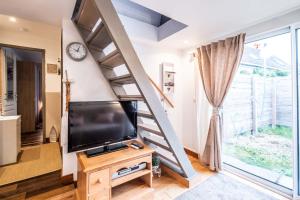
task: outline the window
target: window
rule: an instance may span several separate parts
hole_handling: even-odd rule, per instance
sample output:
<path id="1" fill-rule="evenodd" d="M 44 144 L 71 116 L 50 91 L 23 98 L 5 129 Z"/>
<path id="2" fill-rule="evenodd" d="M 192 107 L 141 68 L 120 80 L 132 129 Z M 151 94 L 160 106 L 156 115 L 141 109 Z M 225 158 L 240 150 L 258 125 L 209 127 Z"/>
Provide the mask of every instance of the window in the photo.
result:
<path id="1" fill-rule="evenodd" d="M 292 190 L 293 188 L 293 150 L 292 146 L 293 138 L 293 133 L 292 129 L 293 121 L 292 79 L 291 66 L 291 33 L 288 31 L 245 44 L 245 48 L 240 66 L 224 103 L 224 131 L 223 146 L 224 162 L 228 165 L 252 175 L 277 186 Z"/>

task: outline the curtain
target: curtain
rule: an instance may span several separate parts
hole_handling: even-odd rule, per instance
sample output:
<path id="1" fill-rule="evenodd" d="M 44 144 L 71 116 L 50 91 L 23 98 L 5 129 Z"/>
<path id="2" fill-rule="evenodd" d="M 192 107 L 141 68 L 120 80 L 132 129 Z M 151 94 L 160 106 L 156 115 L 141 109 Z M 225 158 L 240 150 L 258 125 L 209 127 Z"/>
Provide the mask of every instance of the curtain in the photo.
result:
<path id="1" fill-rule="evenodd" d="M 210 121 L 209 128 L 203 153 L 199 155 L 201 162 L 209 166 L 210 169 L 216 171 L 220 171 L 222 162 L 221 159 L 222 130 L 222 104 L 233 80 L 233 78 L 238 68 L 242 55 L 244 47 L 245 35 L 243 32 L 242 34 L 203 46 L 197 49 L 198 55 L 198 63 L 203 87 L 208 101 L 213 108 L 212 114 Z"/>

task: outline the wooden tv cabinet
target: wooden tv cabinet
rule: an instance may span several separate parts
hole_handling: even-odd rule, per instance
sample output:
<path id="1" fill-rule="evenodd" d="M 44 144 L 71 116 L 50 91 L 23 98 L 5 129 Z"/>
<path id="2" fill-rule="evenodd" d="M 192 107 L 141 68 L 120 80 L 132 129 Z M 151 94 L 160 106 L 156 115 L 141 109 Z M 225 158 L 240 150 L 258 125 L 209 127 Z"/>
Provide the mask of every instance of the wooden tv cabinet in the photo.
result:
<path id="1" fill-rule="evenodd" d="M 89 158 L 82 152 L 77 154 L 78 162 L 78 172 L 77 191 L 77 195 L 80 200 L 107 200 L 112 198 L 112 188 L 119 185 L 134 179 L 138 178 L 142 178 L 149 187 L 152 187 L 152 153 L 155 151 L 149 147 L 145 145 L 143 149 L 139 149 L 137 150 L 130 147 L 126 149 Z M 121 177 L 120 178 L 112 179 L 112 174 L 120 169 L 125 168 L 141 163 L 142 162 L 146 162 L 147 168 Z"/>

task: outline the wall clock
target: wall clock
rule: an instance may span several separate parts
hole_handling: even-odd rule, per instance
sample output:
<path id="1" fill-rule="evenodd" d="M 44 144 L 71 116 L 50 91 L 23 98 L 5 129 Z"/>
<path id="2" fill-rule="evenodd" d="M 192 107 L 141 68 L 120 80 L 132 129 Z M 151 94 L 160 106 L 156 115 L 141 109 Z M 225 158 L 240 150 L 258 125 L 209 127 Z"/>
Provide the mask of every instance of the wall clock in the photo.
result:
<path id="1" fill-rule="evenodd" d="M 72 59 L 76 61 L 82 61 L 87 55 L 87 50 L 86 48 L 82 43 L 78 42 L 72 42 L 69 44 L 68 45 L 66 49 L 68 56 Z"/>

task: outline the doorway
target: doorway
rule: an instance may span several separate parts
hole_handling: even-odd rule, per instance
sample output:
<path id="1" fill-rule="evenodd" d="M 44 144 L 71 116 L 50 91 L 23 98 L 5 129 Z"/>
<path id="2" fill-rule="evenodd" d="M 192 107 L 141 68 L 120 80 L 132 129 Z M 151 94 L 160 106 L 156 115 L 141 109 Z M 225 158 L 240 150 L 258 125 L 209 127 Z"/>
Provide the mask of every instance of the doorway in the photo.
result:
<path id="1" fill-rule="evenodd" d="M 2 106 L 2 115 L 6 116 L 13 115 L 21 115 L 21 146 L 24 147 L 42 144 L 45 139 L 45 89 L 45 82 L 44 63 L 45 55 L 44 50 L 5 45 L 1 45 L 0 47 L 6 62 L 6 67 L 3 71 L 5 75 L 3 83 L 4 90 L 7 94 L 7 98 L 4 98 Z"/>
<path id="2" fill-rule="evenodd" d="M 293 107 L 293 84 L 292 61 L 291 33 L 289 29 L 284 29 L 246 43 L 240 66 L 228 95 L 224 103 L 224 137 L 223 146 L 224 162 L 227 167 L 231 167 L 256 180 L 264 184 L 277 189 L 291 195 L 293 187 L 293 112 L 296 108 Z"/>

